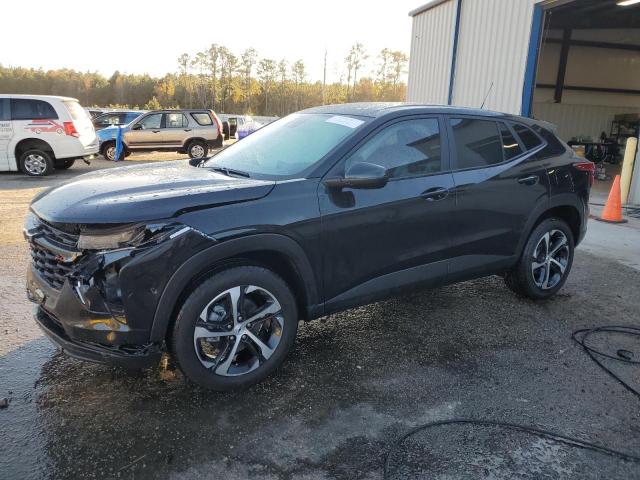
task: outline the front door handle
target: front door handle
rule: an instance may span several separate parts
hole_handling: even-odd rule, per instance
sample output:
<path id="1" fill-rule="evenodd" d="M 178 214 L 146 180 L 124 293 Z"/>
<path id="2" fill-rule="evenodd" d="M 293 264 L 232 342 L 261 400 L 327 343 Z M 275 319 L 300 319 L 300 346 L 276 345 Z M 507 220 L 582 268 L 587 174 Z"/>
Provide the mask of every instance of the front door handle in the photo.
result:
<path id="1" fill-rule="evenodd" d="M 449 193 L 449 189 L 441 187 L 435 187 L 425 190 L 421 195 L 421 197 L 428 201 L 437 201 L 445 199 Z"/>
<path id="2" fill-rule="evenodd" d="M 184 129 L 185 132 L 189 132 L 193 129 L 188 128 L 190 129 Z"/>
<path id="3" fill-rule="evenodd" d="M 159 130 L 152 130 L 153 133 L 158 133 L 161 131 Z"/>
<path id="4" fill-rule="evenodd" d="M 534 185 L 538 182 L 539 178 L 536 174 L 531 176 L 520 178 L 518 179 L 518 183 L 526 185 Z"/>

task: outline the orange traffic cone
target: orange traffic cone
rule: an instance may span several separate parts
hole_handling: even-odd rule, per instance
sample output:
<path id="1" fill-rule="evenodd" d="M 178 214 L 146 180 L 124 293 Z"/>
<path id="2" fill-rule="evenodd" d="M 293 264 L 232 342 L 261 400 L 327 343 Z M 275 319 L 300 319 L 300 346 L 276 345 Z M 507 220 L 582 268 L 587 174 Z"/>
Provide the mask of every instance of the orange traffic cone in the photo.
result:
<path id="1" fill-rule="evenodd" d="M 625 223 L 628 221 L 622 218 L 621 197 L 620 175 L 616 175 L 606 203 L 601 216 L 594 218 L 597 220 L 612 223 Z"/>

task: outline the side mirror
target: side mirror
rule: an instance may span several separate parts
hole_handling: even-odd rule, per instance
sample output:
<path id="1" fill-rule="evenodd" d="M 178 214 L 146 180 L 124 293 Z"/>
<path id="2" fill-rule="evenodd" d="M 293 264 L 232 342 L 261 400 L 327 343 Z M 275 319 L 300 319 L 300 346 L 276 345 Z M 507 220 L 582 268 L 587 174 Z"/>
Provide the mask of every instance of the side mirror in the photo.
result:
<path id="1" fill-rule="evenodd" d="M 324 185 L 331 189 L 353 188 L 354 189 L 375 189 L 384 187 L 388 181 L 387 173 L 385 168 L 379 165 L 365 162 L 359 162 L 352 165 L 347 171 L 344 178 L 329 178 L 324 180 Z"/>
<path id="2" fill-rule="evenodd" d="M 141 130 L 143 129 L 143 125 L 141 124 L 136 124 L 132 126 L 131 130 Z"/>
<path id="3" fill-rule="evenodd" d="M 188 161 L 190 165 L 190 166 L 197 167 L 201 167 L 207 159 L 208 161 L 210 157 L 203 157 L 201 158 L 190 158 Z"/>

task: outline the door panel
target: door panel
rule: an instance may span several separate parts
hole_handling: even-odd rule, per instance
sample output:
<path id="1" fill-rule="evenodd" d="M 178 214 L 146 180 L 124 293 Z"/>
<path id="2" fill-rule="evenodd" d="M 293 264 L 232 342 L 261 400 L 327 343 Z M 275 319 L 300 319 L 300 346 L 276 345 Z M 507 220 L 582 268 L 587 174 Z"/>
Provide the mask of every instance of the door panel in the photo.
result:
<path id="1" fill-rule="evenodd" d="M 321 184 L 319 188 L 320 209 L 322 217 L 322 243 L 324 251 L 324 295 L 328 312 L 368 302 L 394 294 L 417 284 L 435 285 L 446 280 L 449 240 L 449 217 L 455 205 L 455 196 L 448 193 L 454 186 L 451 172 L 428 174 L 429 169 L 444 170 L 448 164 L 446 145 L 440 146 L 441 123 L 436 118 L 420 118 L 392 123 L 375 132 L 329 175 L 348 169 L 350 164 L 363 161 L 384 166 L 392 177 L 384 187 L 377 189 L 353 189 L 331 190 Z M 430 137 L 413 128 L 415 124 L 424 130 L 425 121 L 430 131 Z M 439 167 L 434 168 L 436 158 Z"/>
<path id="2" fill-rule="evenodd" d="M 183 143 L 187 136 L 191 136 L 191 129 L 189 126 L 188 121 L 185 115 L 181 113 L 165 113 L 165 127 L 163 130 L 163 142 L 165 146 L 169 147 L 173 146 L 178 147 L 182 147 Z"/>
<path id="3" fill-rule="evenodd" d="M 498 139 L 488 140 L 486 135 L 482 141 L 475 138 L 473 132 L 464 133 L 456 132 L 455 125 L 450 131 L 452 158 L 455 166 L 460 165 L 468 166 L 481 161 L 479 155 L 489 163 L 493 161 L 493 165 L 453 172 L 455 186 L 456 210 L 451 219 L 454 229 L 452 239 L 452 258 L 450 268 L 450 280 L 454 281 L 495 272 L 512 264 L 519 254 L 517 247 L 527 220 L 538 204 L 548 201 L 548 178 L 544 167 L 535 155 L 539 148 L 505 161 L 511 155 L 508 150 L 513 150 L 513 138 L 498 135 Z M 524 151 L 523 145 L 519 142 L 519 152 Z M 498 149 L 495 144 L 496 140 L 501 145 Z"/>
<path id="4" fill-rule="evenodd" d="M 124 134 L 124 140 L 128 147 L 131 148 L 149 147 L 156 146 L 161 147 L 163 143 L 163 136 L 162 121 L 163 114 L 157 113 L 159 114 L 151 114 L 144 117 L 131 126 L 139 125 L 143 128 L 138 130 L 131 129 Z"/>

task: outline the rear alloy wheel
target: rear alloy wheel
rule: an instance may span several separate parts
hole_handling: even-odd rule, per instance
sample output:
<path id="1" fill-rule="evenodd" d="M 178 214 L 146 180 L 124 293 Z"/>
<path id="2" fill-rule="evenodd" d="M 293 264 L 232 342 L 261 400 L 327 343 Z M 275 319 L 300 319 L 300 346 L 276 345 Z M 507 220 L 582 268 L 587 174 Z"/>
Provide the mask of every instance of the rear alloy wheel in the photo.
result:
<path id="1" fill-rule="evenodd" d="M 30 176 L 45 176 L 51 174 L 54 170 L 54 165 L 51 156 L 43 150 L 33 149 L 25 152 L 20 156 L 19 165 L 22 172 Z"/>
<path id="2" fill-rule="evenodd" d="M 207 155 L 208 151 L 208 147 L 204 142 L 200 141 L 193 141 L 189 146 L 188 151 L 188 155 L 192 158 L 198 159 L 203 158 Z"/>
<path id="3" fill-rule="evenodd" d="M 572 265 L 574 250 L 573 235 L 567 224 L 560 219 L 552 218 L 543 221 L 533 230 L 526 244 L 519 263 L 505 276 L 506 283 L 515 293 L 534 299 L 545 299 L 555 294 L 562 286 L 566 280 Z"/>
<path id="4" fill-rule="evenodd" d="M 200 286 L 188 297 L 178 315 L 171 339 L 171 346 L 179 366 L 188 378 L 205 387 L 217 390 L 229 390 L 246 388 L 262 380 L 281 364 L 294 341 L 298 323 L 296 303 L 291 292 L 283 280 L 265 268 L 247 266 L 233 268 L 216 274 Z"/>

